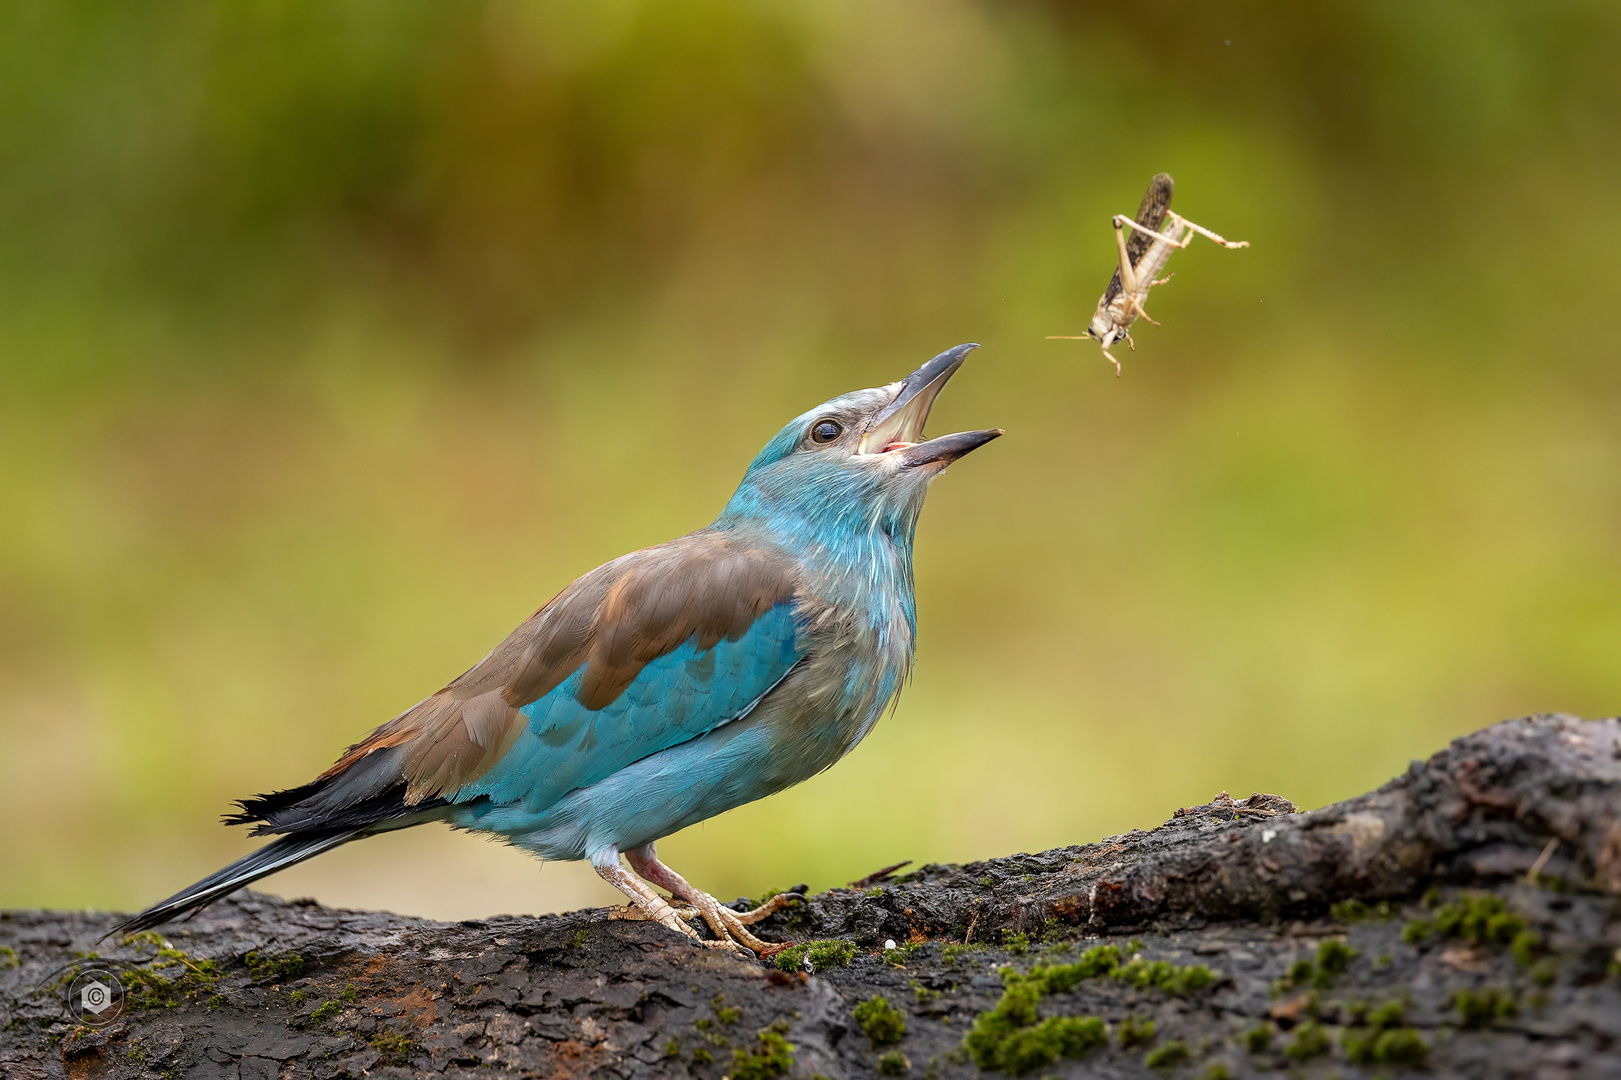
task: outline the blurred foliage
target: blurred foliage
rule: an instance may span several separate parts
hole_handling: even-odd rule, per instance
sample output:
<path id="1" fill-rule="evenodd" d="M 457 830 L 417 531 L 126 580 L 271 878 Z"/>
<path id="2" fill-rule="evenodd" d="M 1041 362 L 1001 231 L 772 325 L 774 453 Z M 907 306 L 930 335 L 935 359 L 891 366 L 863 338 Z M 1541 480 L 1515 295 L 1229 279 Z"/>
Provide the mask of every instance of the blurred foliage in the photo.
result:
<path id="1" fill-rule="evenodd" d="M 442 684 L 580 571 L 707 522 L 756 448 L 786 417 L 847 388 L 884 382 L 963 339 L 987 344 L 939 404 L 934 431 L 999 423 L 1011 433 L 938 484 L 920 534 L 921 648 L 913 688 L 862 748 L 823 778 L 670 839 L 665 855 L 721 894 L 846 881 L 898 859 L 961 859 L 1079 841 L 1152 823 L 1217 790 L 1274 790 L 1311 805 L 1365 790 L 1462 731 L 1529 710 L 1615 713 L 1621 686 L 1621 304 L 1620 9 L 1608 3 L 1072 3 L 426 2 L 59 4 L 22 0 L 0 9 L 0 761 L 0 905 L 141 905 L 248 847 L 211 820 L 232 797 L 304 781 L 361 733 Z M 342 850 L 266 885 L 456 917 L 596 899 L 579 875 L 422 829 Z M 1177 177 L 1179 211 L 1253 248 L 1180 253 L 1118 382 L 1092 345 L 1042 340 L 1083 328 L 1111 266 L 1110 213 L 1130 210 L 1159 169 Z"/>

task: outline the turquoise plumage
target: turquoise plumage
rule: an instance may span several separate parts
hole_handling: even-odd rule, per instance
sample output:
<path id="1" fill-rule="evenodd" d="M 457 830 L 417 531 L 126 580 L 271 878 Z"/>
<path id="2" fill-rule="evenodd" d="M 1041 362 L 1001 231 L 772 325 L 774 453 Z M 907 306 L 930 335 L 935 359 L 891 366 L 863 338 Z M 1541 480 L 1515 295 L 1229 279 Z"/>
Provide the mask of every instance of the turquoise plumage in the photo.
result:
<path id="1" fill-rule="evenodd" d="M 233 820 L 280 839 L 127 921 L 119 929 L 144 929 L 202 905 L 269 873 L 354 839 L 433 821 L 500 836 L 547 859 L 586 859 L 633 902 L 625 916 L 649 918 L 697 940 L 691 921 L 701 916 L 718 947 L 776 951 L 746 929 L 776 906 L 740 913 L 724 907 L 658 860 L 654 845 L 660 837 L 808 778 L 837 761 L 862 739 L 897 694 L 910 668 L 916 631 L 911 549 L 927 484 L 949 463 L 1002 433 L 987 429 L 921 441 L 922 428 L 937 394 L 975 345 L 943 352 L 903 381 L 838 397 L 790 421 L 758 454 L 718 519 L 704 530 L 614 560 L 574 581 L 465 674 L 372 733 L 309 785 L 244 801 Z M 651 887 L 660 885 L 688 907 L 679 910 Z"/>

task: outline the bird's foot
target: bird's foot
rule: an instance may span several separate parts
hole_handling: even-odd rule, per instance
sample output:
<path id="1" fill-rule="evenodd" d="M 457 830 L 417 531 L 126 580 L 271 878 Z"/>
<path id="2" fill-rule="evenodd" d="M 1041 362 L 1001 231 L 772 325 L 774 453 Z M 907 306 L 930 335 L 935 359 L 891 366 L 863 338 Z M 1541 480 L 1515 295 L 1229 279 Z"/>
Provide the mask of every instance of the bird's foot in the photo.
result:
<path id="1" fill-rule="evenodd" d="M 751 958 L 731 935 L 716 935 L 720 940 L 706 940 L 689 924 L 703 912 L 697 905 L 674 907 L 662 896 L 623 868 L 615 851 L 611 857 L 593 861 L 598 874 L 617 887 L 632 901 L 631 905 L 609 909 L 609 919 L 655 922 L 703 947 L 725 951 L 744 959 Z"/>
<path id="2" fill-rule="evenodd" d="M 698 910 L 688 906 L 673 906 L 658 898 L 655 906 L 643 907 L 638 903 L 609 909 L 609 919 L 623 921 L 646 921 L 655 922 L 690 939 L 692 943 L 705 948 L 727 952 L 744 959 L 752 959 L 751 955 L 729 937 L 713 940 L 700 937 L 691 924 L 699 915 Z"/>
<path id="3" fill-rule="evenodd" d="M 717 939 L 750 950 L 762 959 L 768 959 L 789 947 L 792 943 L 770 943 L 758 938 L 747 929 L 748 925 L 758 922 L 791 903 L 796 894 L 780 894 L 750 912 L 735 912 L 721 904 L 715 897 L 695 887 L 657 858 L 653 845 L 648 845 L 626 854 L 633 869 L 644 879 L 667 890 L 675 897 L 691 905 L 703 919 Z"/>
<path id="4" fill-rule="evenodd" d="M 744 917 L 755 913 L 737 913 L 721 904 L 716 898 L 687 884 L 685 892 L 676 894 L 694 906 L 717 938 L 732 941 L 752 951 L 764 960 L 785 949 L 789 945 L 764 942 L 748 930 Z"/>

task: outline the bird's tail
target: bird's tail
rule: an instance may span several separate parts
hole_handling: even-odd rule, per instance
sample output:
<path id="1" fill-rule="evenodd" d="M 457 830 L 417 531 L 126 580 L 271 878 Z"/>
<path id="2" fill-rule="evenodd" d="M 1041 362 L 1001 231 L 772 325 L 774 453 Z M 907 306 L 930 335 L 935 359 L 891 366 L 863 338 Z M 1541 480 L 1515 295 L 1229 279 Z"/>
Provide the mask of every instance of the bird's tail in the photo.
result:
<path id="1" fill-rule="evenodd" d="M 285 836 L 253 852 L 183 890 L 115 926 L 104 937 L 140 931 L 156 926 L 186 912 L 201 908 L 256 880 L 369 833 L 366 828 L 306 832 Z"/>

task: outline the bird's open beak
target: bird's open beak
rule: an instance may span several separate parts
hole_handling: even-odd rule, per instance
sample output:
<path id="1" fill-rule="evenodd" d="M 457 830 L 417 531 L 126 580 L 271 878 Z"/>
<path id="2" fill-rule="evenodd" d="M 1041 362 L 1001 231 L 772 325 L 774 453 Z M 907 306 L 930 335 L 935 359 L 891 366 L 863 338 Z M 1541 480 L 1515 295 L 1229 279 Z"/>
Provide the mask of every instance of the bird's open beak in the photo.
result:
<path id="1" fill-rule="evenodd" d="M 859 452 L 866 454 L 893 453 L 904 466 L 915 466 L 938 462 L 949 463 L 1003 434 L 1001 429 L 962 432 L 919 442 L 932 405 L 946 383 L 978 345 L 969 342 L 939 354 L 907 377 L 893 401 L 876 414 L 860 443 Z"/>

